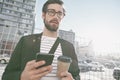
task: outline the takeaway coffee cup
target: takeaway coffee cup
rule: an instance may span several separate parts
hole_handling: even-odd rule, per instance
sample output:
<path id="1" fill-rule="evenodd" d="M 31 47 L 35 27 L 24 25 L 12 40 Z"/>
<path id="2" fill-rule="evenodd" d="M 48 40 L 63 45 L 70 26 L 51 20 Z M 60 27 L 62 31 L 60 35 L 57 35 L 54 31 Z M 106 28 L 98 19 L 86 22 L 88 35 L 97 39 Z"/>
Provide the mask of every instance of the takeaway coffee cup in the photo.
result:
<path id="1" fill-rule="evenodd" d="M 57 60 L 58 60 L 57 65 L 57 76 L 59 77 L 61 72 L 68 71 L 70 65 L 72 61 L 73 60 L 69 57 L 65 56 L 59 56 Z"/>

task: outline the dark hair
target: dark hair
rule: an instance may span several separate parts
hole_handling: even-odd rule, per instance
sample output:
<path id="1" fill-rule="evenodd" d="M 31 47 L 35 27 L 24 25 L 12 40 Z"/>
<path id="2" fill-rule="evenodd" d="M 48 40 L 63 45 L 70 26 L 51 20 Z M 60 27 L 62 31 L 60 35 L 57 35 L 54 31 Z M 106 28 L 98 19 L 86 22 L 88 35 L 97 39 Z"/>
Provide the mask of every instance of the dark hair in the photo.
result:
<path id="1" fill-rule="evenodd" d="M 45 4 L 44 4 L 42 8 L 42 12 L 46 13 L 46 11 L 48 7 L 49 4 L 56 4 L 63 5 L 65 3 L 61 0 L 47 0 Z M 65 9 L 63 7 L 63 12 L 65 12 Z"/>

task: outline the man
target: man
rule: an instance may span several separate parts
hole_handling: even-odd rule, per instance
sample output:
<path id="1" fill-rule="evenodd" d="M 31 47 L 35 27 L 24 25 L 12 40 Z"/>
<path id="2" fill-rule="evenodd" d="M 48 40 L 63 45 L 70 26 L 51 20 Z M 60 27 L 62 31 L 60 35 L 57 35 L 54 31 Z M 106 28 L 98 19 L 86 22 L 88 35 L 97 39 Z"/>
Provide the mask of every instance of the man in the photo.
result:
<path id="1" fill-rule="evenodd" d="M 60 0 L 49 0 L 43 5 L 42 12 L 42 17 L 44 21 L 44 27 L 45 25 L 43 32 L 40 34 L 35 34 L 27 36 L 23 36 L 18 43 L 12 55 L 8 65 L 7 66 L 4 73 L 3 72 L 2 80 L 73 80 L 73 78 L 76 80 L 80 80 L 78 64 L 77 59 L 74 48 L 72 44 L 62 39 L 60 39 L 60 42 L 54 54 L 54 56 L 55 56 L 53 60 L 52 65 L 47 66 L 43 67 L 37 69 L 38 66 L 41 66 L 45 64 L 47 62 L 43 61 L 45 60 L 36 62 L 36 53 L 40 52 L 44 53 L 48 53 L 55 41 L 56 41 L 58 33 L 57 33 L 59 26 L 59 24 L 63 18 L 65 14 L 65 10 L 63 7 L 63 2 Z M 66 72 L 61 73 L 60 77 L 58 77 L 56 76 L 57 68 L 56 70 L 57 63 L 56 65 L 57 57 L 61 55 L 63 55 L 68 56 L 72 58 L 72 62 L 71 64 L 68 72 L 64 71 Z"/>

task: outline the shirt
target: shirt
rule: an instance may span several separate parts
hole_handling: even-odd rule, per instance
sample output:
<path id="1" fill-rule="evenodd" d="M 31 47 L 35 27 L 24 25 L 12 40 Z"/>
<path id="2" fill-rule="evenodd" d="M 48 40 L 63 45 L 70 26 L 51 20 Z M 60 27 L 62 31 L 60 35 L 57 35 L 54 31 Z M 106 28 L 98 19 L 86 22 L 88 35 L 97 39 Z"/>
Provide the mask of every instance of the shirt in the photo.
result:
<path id="1" fill-rule="evenodd" d="M 54 58 L 52 63 L 53 71 L 52 69 L 51 73 L 48 74 L 44 77 L 39 80 L 61 80 L 56 76 L 57 72 L 57 58 L 61 55 L 62 55 L 61 45 L 60 42 L 54 54 Z M 42 36 L 41 40 L 40 51 L 43 53 L 48 54 L 53 45 L 57 38 L 48 37 L 46 36 Z"/>

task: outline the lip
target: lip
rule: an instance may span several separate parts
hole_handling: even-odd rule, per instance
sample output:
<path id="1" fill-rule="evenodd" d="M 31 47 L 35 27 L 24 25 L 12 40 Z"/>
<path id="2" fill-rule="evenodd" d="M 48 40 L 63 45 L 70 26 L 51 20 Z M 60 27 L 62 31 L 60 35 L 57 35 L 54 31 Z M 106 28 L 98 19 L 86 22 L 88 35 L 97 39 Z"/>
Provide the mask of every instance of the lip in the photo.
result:
<path id="1" fill-rule="evenodd" d="M 58 20 L 54 19 L 49 22 L 57 24 L 59 23 Z"/>
<path id="2" fill-rule="evenodd" d="M 58 22 L 56 21 L 51 21 L 51 23 L 58 24 Z"/>

